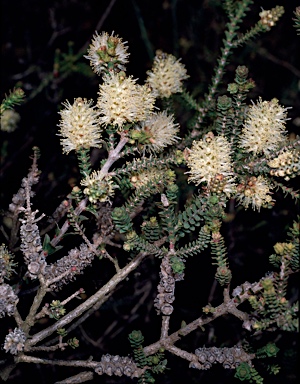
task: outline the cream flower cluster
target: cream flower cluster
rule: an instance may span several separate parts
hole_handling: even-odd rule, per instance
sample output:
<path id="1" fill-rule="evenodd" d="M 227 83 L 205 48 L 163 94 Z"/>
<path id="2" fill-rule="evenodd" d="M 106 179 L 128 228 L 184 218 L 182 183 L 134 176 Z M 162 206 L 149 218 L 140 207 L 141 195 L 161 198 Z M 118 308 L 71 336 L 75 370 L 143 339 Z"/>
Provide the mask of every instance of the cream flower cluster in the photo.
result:
<path id="1" fill-rule="evenodd" d="M 255 177 L 254 176 L 249 178 L 249 180 L 243 182 L 237 186 L 237 192 L 236 197 L 237 201 L 247 209 L 251 205 L 253 210 L 258 210 L 259 212 L 261 207 L 266 207 L 272 203 L 271 188 L 270 184 L 268 182 L 265 178 L 261 176 Z"/>
<path id="2" fill-rule="evenodd" d="M 272 151 L 277 149 L 286 139 L 285 121 L 287 120 L 287 108 L 280 106 L 277 99 L 273 99 L 270 101 L 263 101 L 260 97 L 257 103 L 251 102 L 254 104 L 249 108 L 242 132 L 240 142 L 240 146 L 244 148 L 247 152 L 251 152 L 256 155 L 262 153 L 267 155 Z"/>
<path id="3" fill-rule="evenodd" d="M 233 176 L 233 167 L 230 155 L 231 151 L 230 145 L 226 138 L 222 135 L 216 136 L 210 131 L 208 134 L 204 136 L 203 140 L 194 141 L 191 149 L 188 154 L 187 163 L 190 169 L 189 174 L 189 181 L 193 182 L 197 185 L 203 182 L 210 183 L 213 178 L 217 175 L 222 175 L 228 179 Z"/>
<path id="4" fill-rule="evenodd" d="M 15 110 L 11 109 L 7 109 L 6 111 L 5 109 L 1 116 L 1 131 L 10 132 L 16 131 L 15 130 L 20 120 L 20 115 Z"/>
<path id="5" fill-rule="evenodd" d="M 111 75 L 104 75 L 104 83 L 100 85 L 99 97 L 97 104 L 101 115 L 100 118 L 101 123 L 105 125 L 111 124 L 116 125 L 120 128 L 126 123 L 136 122 L 143 120 L 151 113 L 154 108 L 155 99 L 148 86 L 143 84 L 143 86 L 136 84 L 136 80 L 131 77 L 126 77 L 122 74 L 116 74 L 112 73 Z"/>
<path id="6" fill-rule="evenodd" d="M 109 201 L 114 195 L 114 189 L 118 187 L 113 183 L 110 176 L 103 177 L 103 174 L 99 171 L 94 171 L 93 173 L 81 181 L 81 185 L 86 187 L 83 192 L 88 196 L 90 202 L 93 204 L 97 203 L 98 201 L 101 202 Z"/>
<path id="7" fill-rule="evenodd" d="M 270 10 L 263 10 L 263 11 L 259 13 L 259 15 L 261 19 L 260 21 L 261 23 L 262 24 L 269 29 L 274 26 L 281 16 L 283 15 L 284 11 L 284 7 L 282 6 L 276 6 L 276 7 Z"/>
<path id="8" fill-rule="evenodd" d="M 97 31 L 94 36 L 91 44 L 88 50 L 88 55 L 84 56 L 85 58 L 89 59 L 94 72 L 99 75 L 103 72 L 112 71 L 116 71 L 125 70 L 124 64 L 128 62 L 129 53 L 127 53 L 127 47 L 125 46 L 126 42 L 123 43 L 121 38 L 118 37 L 118 35 L 114 36 L 114 32 L 110 35 L 106 32 L 102 32 L 99 36 Z"/>
<path id="9" fill-rule="evenodd" d="M 154 185 L 158 184 L 160 181 L 167 178 L 170 182 L 174 181 L 175 177 L 175 173 L 171 170 L 166 170 L 157 168 L 153 168 L 142 171 L 138 173 L 133 173 L 131 177 L 130 181 L 134 188 L 138 189 L 150 183 Z"/>
<path id="10" fill-rule="evenodd" d="M 300 174 L 300 152 L 296 148 L 291 150 L 287 150 L 283 152 L 273 159 L 268 162 L 269 167 L 272 168 L 270 171 L 271 176 L 284 177 L 287 181 L 291 178 L 295 177 Z"/>
<path id="11" fill-rule="evenodd" d="M 149 137 L 148 143 L 144 144 L 144 151 L 153 152 L 160 152 L 166 147 L 177 142 L 180 138 L 176 136 L 179 131 L 179 124 L 174 123 L 174 119 L 173 115 L 169 115 L 165 111 L 157 113 L 151 115 L 145 120 L 141 124 L 141 130 L 146 132 Z"/>
<path id="12" fill-rule="evenodd" d="M 79 150 L 80 148 L 101 147 L 100 140 L 101 135 L 100 130 L 99 112 L 95 110 L 95 106 L 92 106 L 92 101 L 88 101 L 85 99 L 77 98 L 72 105 L 67 101 L 62 105 L 66 108 L 59 112 L 61 116 L 60 122 L 58 125 L 60 128 L 60 133 L 57 135 L 62 137 L 61 142 L 64 153 L 68 153 L 73 150 Z"/>
<path id="13" fill-rule="evenodd" d="M 166 98 L 170 97 L 171 95 L 182 91 L 182 81 L 188 78 L 187 72 L 183 64 L 172 55 L 164 53 L 159 50 L 156 54 L 152 68 L 152 70 L 147 72 L 148 77 L 146 81 L 151 87 L 154 93 L 157 97 Z"/>

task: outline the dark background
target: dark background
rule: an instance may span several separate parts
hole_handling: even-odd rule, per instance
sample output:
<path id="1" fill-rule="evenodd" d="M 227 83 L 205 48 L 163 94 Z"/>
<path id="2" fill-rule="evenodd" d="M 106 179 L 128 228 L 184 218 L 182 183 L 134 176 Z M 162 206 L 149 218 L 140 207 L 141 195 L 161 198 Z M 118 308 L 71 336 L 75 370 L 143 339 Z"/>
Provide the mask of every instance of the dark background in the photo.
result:
<path id="1" fill-rule="evenodd" d="M 18 129 L 12 133 L 1 132 L 0 196 L 2 209 L 6 209 L 30 165 L 31 148 L 35 145 L 42 151 L 39 165 L 41 172 L 41 182 L 36 188 L 35 206 L 49 216 L 78 179 L 77 161 L 73 154 L 63 156 L 57 135 L 58 113 L 61 103 L 67 99 L 71 101 L 76 97 L 97 98 L 99 79 L 88 67 L 88 61 L 83 57 L 76 62 L 83 65 L 81 73 L 73 71 L 64 79 L 58 76 L 45 87 L 40 86 L 52 74 L 56 49 L 66 54 L 71 43 L 74 54 L 84 53 L 97 26 L 101 25 L 98 31 L 114 32 L 128 42 L 130 57 L 126 72 L 144 82 L 156 48 L 181 58 L 191 76 L 186 83 L 189 91 L 200 101 L 207 89 L 221 47 L 226 18 L 219 1 L 173 0 L 168 1 L 148 0 L 87 1 L 79 0 L 41 1 L 31 0 L 21 1 L 1 0 L 1 97 L 17 84 L 24 89 L 28 101 L 16 108 L 22 118 Z M 300 68 L 300 40 L 293 25 L 295 2 L 277 1 L 262 1 L 251 6 L 242 28 L 243 33 L 256 22 L 261 8 L 268 9 L 277 5 L 285 5 L 286 12 L 274 28 L 245 47 L 237 48 L 226 68 L 225 80 L 232 82 L 236 65 L 247 65 L 256 85 L 249 97 L 255 99 L 260 96 L 267 101 L 276 96 L 282 105 L 291 106 L 287 128 L 291 134 L 299 134 L 300 103 L 299 94 Z M 126 355 L 131 351 L 126 336 L 134 329 L 141 329 L 145 337 L 145 345 L 157 340 L 160 330 L 160 320 L 152 306 L 156 291 L 159 264 L 158 260 L 148 260 L 116 293 L 108 303 L 82 326 L 87 336 L 83 338 L 80 331 L 71 335 L 80 339 L 80 348 L 71 352 L 57 352 L 49 357 L 62 359 L 65 355 L 75 359 L 85 359 L 92 354 L 97 361 L 103 353 Z M 267 256 L 273 252 L 272 246 L 278 241 L 285 241 L 285 232 L 299 210 L 290 198 L 276 192 L 277 202 L 273 210 L 263 210 L 259 216 L 253 211 L 234 210 L 234 219 L 225 224 L 224 233 L 229 249 L 229 259 L 233 274 L 233 287 L 247 280 L 254 282 L 271 269 Z M 181 320 L 190 321 L 198 317 L 210 296 L 214 306 L 222 301 L 221 290 L 213 284 L 214 271 L 209 256 L 204 253 L 200 261 L 197 257 L 189 258 L 185 281 L 176 285 L 176 313 L 171 323 L 171 331 L 177 329 Z M 177 345 L 190 351 L 201 346 L 233 346 L 246 335 L 238 320 L 226 317 L 215 321 L 203 331 L 195 332 Z M 238 382 L 231 371 L 216 367 L 206 373 L 187 368 L 188 364 L 173 356 L 168 356 L 170 371 L 157 379 L 157 383 L 227 383 Z M 265 336 L 271 340 L 277 337 L 282 350 L 278 363 L 284 367 L 279 375 L 267 377 L 265 383 L 294 383 L 296 379 L 295 368 L 295 335 L 284 333 Z M 24 383 L 24 378 L 29 376 L 32 383 L 49 384 L 78 372 L 69 368 L 24 365 L 13 372 L 11 383 Z M 96 262 L 89 270 L 88 281 L 80 277 L 74 286 L 83 286 L 88 295 L 105 283 L 112 272 L 110 265 Z M 100 376 L 94 380 L 100 383 L 126 383 L 129 379 Z M 89 339 L 97 340 L 116 318 L 117 323 L 113 331 L 106 333 L 96 347 Z M 297 298 L 296 279 L 292 280 L 289 296 Z M 4 324 L 1 333 L 1 344 L 9 326 Z M 31 301 L 32 295 L 28 292 L 24 297 L 25 305 Z M 76 289 L 72 285 L 66 293 L 72 293 Z M 33 92 L 39 87 L 41 91 L 34 97 Z M 227 90 L 221 87 L 218 96 Z M 132 308 L 138 304 L 138 309 L 132 313 Z"/>

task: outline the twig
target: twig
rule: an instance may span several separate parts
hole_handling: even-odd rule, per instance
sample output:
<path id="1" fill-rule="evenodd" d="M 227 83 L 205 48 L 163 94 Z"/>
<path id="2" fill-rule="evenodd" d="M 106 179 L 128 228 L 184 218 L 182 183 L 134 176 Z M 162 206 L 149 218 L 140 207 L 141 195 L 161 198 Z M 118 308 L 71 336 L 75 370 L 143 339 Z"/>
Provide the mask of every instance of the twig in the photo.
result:
<path id="1" fill-rule="evenodd" d="M 101 169 L 100 172 L 104 177 L 108 172 L 113 163 L 118 160 L 121 156 L 120 152 L 128 141 L 128 138 L 124 132 L 121 132 L 120 136 L 121 136 L 120 140 L 117 146 L 113 149 L 109 151 L 108 158 L 107 160 Z"/>
<path id="2" fill-rule="evenodd" d="M 127 277 L 129 273 L 136 269 L 137 267 L 147 255 L 146 253 L 141 253 L 117 273 L 99 290 L 93 295 L 83 303 L 76 308 L 60 319 L 55 323 L 47 328 L 35 334 L 32 338 L 27 340 L 25 344 L 25 350 L 30 350 L 30 348 L 55 332 L 60 328 L 63 328 L 86 311 L 88 310 L 100 300 L 105 301 L 110 291 L 114 289 L 117 285 Z"/>
<path id="3" fill-rule="evenodd" d="M 53 360 L 49 359 L 39 358 L 33 356 L 29 356 L 24 354 L 21 354 L 14 359 L 18 363 L 22 362 L 38 364 L 42 364 L 57 365 L 62 366 L 77 367 L 92 368 L 92 369 L 96 368 L 99 363 L 95 361 L 81 360 L 71 360 L 73 361 L 65 360 Z"/>
<path id="4" fill-rule="evenodd" d="M 93 380 L 94 375 L 93 372 L 87 371 L 83 372 L 82 372 L 76 375 L 55 383 L 53 384 L 73 384 L 80 383 L 88 381 Z"/>
<path id="5" fill-rule="evenodd" d="M 144 352 L 147 356 L 155 353 L 164 345 L 171 346 L 183 336 L 187 335 L 198 328 L 206 324 L 211 322 L 215 319 L 227 313 L 234 313 L 233 309 L 240 305 L 243 302 L 248 299 L 251 294 L 246 291 L 243 295 L 239 296 L 239 302 L 234 298 L 227 303 L 223 303 L 217 307 L 216 307 L 214 312 L 208 317 L 200 317 L 188 324 L 184 327 L 170 335 L 166 338 L 150 345 L 144 348 Z M 254 292 L 259 292 L 262 288 L 260 282 L 252 284 L 251 289 Z M 245 320 L 244 317 L 240 320 Z"/>
<path id="6" fill-rule="evenodd" d="M 67 231 L 70 225 L 69 221 L 67 219 L 56 236 L 56 237 L 51 240 L 50 244 L 54 247 L 58 244 L 63 237 L 64 235 Z M 86 198 L 82 200 L 75 209 L 74 214 L 77 216 L 79 216 L 81 212 L 85 210 L 88 199 Z"/>
<path id="7" fill-rule="evenodd" d="M 291 72 L 296 76 L 300 78 L 300 71 L 289 62 L 278 58 L 266 50 L 268 49 L 261 47 L 257 48 L 257 45 L 255 48 L 255 52 L 262 56 L 263 57 L 273 62 L 274 63 L 279 65 L 285 68 Z"/>
<path id="8" fill-rule="evenodd" d="M 35 321 L 35 317 L 37 313 L 37 311 L 41 304 L 43 299 L 45 296 L 47 292 L 47 285 L 42 283 L 43 282 L 43 278 L 44 277 L 40 276 L 39 277 L 41 284 L 37 293 L 35 296 L 32 304 L 28 314 L 23 324 L 22 328 L 25 333 L 29 333 L 31 327 L 34 325 Z"/>
<path id="9" fill-rule="evenodd" d="M 164 343 L 164 345 L 165 349 L 174 354 L 190 362 L 194 362 L 194 363 L 198 364 L 198 359 L 196 355 L 183 350 L 173 345 L 168 345 L 168 343 Z"/>
<path id="10" fill-rule="evenodd" d="M 68 344 L 66 343 L 59 343 L 59 344 L 47 347 L 48 346 L 42 346 L 32 347 L 31 350 L 32 352 L 39 351 L 43 351 L 48 352 L 55 351 L 59 349 L 63 350 L 64 348 L 68 346 Z"/>
<path id="11" fill-rule="evenodd" d="M 170 316 L 162 316 L 162 320 L 161 335 L 161 339 L 163 339 L 167 338 L 168 334 L 170 318 Z"/>
<path id="12" fill-rule="evenodd" d="M 80 317 L 69 327 L 65 330 L 65 333 L 68 334 L 75 329 L 76 329 L 87 319 L 96 311 L 102 306 L 102 304 L 110 298 L 114 292 L 114 290 L 111 290 L 107 295 L 100 300 L 94 305 L 86 312 Z M 54 343 L 59 339 L 58 336 L 54 338 L 45 343 L 45 345 L 50 345 Z"/>

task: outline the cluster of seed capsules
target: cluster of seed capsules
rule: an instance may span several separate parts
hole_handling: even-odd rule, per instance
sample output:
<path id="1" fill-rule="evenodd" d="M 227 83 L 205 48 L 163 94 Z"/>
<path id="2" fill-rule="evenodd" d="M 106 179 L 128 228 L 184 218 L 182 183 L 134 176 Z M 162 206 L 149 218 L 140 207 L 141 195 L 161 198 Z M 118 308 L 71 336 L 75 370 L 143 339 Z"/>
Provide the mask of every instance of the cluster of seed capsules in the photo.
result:
<path id="1" fill-rule="evenodd" d="M 59 276 L 63 276 L 59 280 L 52 284 L 51 284 L 50 288 L 57 290 L 61 289 L 63 285 L 64 285 L 75 279 L 75 276 L 82 273 L 83 269 L 92 263 L 94 255 L 85 244 L 81 244 L 79 248 L 75 248 L 69 251 L 68 255 L 64 256 L 56 262 L 45 267 L 44 276 L 49 282 Z"/>
<path id="2" fill-rule="evenodd" d="M 134 361 L 129 357 L 125 356 L 124 358 L 118 355 L 111 356 L 113 355 L 106 354 L 101 357 L 100 363 L 96 366 L 95 371 L 98 375 L 106 374 L 109 376 L 115 375 L 117 376 L 121 376 L 125 375 L 131 378 L 140 377 L 142 373 L 142 369 L 138 368 Z"/>
<path id="3" fill-rule="evenodd" d="M 0 318 L 5 317 L 6 313 L 9 317 L 10 316 L 14 314 L 15 308 L 19 300 L 13 289 L 10 285 L 3 283 L 5 284 L 0 284 Z"/>
<path id="4" fill-rule="evenodd" d="M 191 367 L 206 370 L 211 368 L 213 364 L 219 363 L 222 364 L 225 369 L 235 369 L 240 363 L 246 362 L 250 365 L 253 358 L 255 354 L 249 354 L 240 347 L 238 346 L 228 348 L 227 347 L 221 348 L 213 347 L 207 348 L 205 347 L 196 349 L 195 353 L 198 359 L 199 363 L 191 363 Z"/>
<path id="5" fill-rule="evenodd" d="M 158 294 L 154 302 L 154 305 L 157 310 L 158 314 L 162 313 L 164 315 L 169 316 L 173 312 L 173 308 L 172 304 L 175 298 L 174 292 L 175 288 L 175 278 L 173 277 L 172 268 L 170 264 L 168 256 L 165 256 L 162 260 L 161 265 L 160 278 L 160 282 L 158 286 Z"/>
<path id="6" fill-rule="evenodd" d="M 26 336 L 23 330 L 19 328 L 16 328 L 8 334 L 5 338 L 4 346 L 3 347 L 6 352 L 10 352 L 11 354 L 16 355 L 24 349 L 24 345 L 26 340 Z"/>
<path id="7" fill-rule="evenodd" d="M 112 211 L 112 208 L 106 205 L 104 205 L 99 209 L 97 218 L 98 218 L 97 224 L 98 232 L 101 233 L 101 236 L 106 237 L 112 237 L 114 233 L 114 226 L 111 215 Z"/>
<path id="8" fill-rule="evenodd" d="M 38 226 L 34 222 L 34 214 L 31 214 L 23 223 L 20 228 L 21 242 L 21 250 L 25 258 L 25 261 L 28 266 L 28 273 L 31 278 L 35 279 L 40 272 L 41 274 L 46 264 L 44 253 L 42 251 L 42 247 L 40 235 Z"/>

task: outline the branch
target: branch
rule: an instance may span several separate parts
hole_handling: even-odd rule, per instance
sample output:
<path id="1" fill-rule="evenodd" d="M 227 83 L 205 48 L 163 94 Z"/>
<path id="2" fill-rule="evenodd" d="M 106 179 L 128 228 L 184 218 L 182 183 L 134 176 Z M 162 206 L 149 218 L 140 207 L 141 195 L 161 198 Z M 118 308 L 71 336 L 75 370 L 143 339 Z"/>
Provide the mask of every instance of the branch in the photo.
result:
<path id="1" fill-rule="evenodd" d="M 73 376 L 58 382 L 53 383 L 55 384 L 73 384 L 80 383 L 88 381 L 93 380 L 94 375 L 93 373 L 89 371 L 84 371 L 86 372 L 82 372 L 77 375 Z"/>
<path id="2" fill-rule="evenodd" d="M 52 239 L 51 243 L 50 241 L 51 246 L 56 247 L 56 246 L 62 238 L 67 231 L 70 225 L 69 221 L 67 220 L 66 220 L 56 237 Z M 89 199 L 85 198 L 79 204 L 74 211 L 74 215 L 79 216 L 81 212 L 85 210 L 88 200 Z"/>
<path id="3" fill-rule="evenodd" d="M 134 270 L 137 268 L 137 267 L 147 255 L 147 253 L 141 253 L 134 259 L 122 269 L 111 278 L 104 286 L 88 299 L 86 301 L 70 312 L 51 326 L 43 330 L 36 334 L 30 339 L 26 341 L 25 346 L 25 351 L 29 351 L 31 347 L 41 341 L 55 332 L 60 328 L 64 328 L 68 324 L 88 310 L 100 301 L 103 303 L 107 300 L 110 292 Z"/>
<path id="4" fill-rule="evenodd" d="M 121 138 L 116 148 L 112 149 L 109 153 L 108 158 L 104 165 L 103 166 L 100 171 L 103 176 L 105 176 L 108 172 L 108 171 L 115 161 L 117 161 L 121 156 L 120 152 L 128 141 L 128 137 L 127 139 L 125 132 L 121 132 Z"/>
<path id="5" fill-rule="evenodd" d="M 230 300 L 226 303 L 225 302 L 215 308 L 215 310 L 209 317 L 205 316 L 200 317 L 179 330 L 175 332 L 166 338 L 158 341 L 144 348 L 144 353 L 147 355 L 151 355 L 157 352 L 162 347 L 168 346 L 168 351 L 172 345 L 182 337 L 187 335 L 198 328 L 213 321 L 215 319 L 228 313 L 233 314 L 242 320 L 245 320 L 244 316 L 240 316 L 242 312 L 235 308 L 248 299 L 253 293 L 250 293 L 248 289 L 244 294 L 240 295 L 238 300 L 234 298 Z M 251 292 L 259 292 L 262 288 L 261 281 L 251 284 Z"/>

